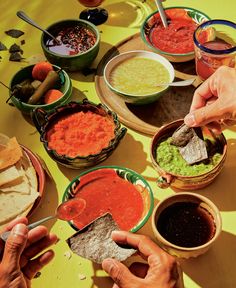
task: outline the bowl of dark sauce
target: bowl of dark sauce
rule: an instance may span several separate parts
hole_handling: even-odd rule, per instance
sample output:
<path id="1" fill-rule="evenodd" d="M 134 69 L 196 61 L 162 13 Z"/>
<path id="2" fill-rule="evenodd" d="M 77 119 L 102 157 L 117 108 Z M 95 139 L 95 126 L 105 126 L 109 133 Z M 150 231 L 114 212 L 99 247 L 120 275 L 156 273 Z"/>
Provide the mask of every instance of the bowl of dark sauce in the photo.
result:
<path id="1" fill-rule="evenodd" d="M 178 257 L 183 258 L 196 257 L 206 252 L 212 245 L 218 237 L 221 231 L 221 218 L 219 210 L 211 200 L 201 195 L 186 192 L 184 193 L 178 193 L 169 197 L 158 203 L 154 210 L 152 217 L 152 226 L 154 234 L 161 247 L 171 254 Z"/>
<path id="2" fill-rule="evenodd" d="M 51 25 L 47 29 L 58 41 L 52 40 L 46 33 L 42 34 L 41 41 L 41 46 L 45 55 L 45 56 L 50 63 L 57 65 L 68 71 L 75 71 L 82 70 L 90 66 L 98 54 L 100 41 L 100 34 L 96 26 L 89 22 L 84 20 L 76 19 L 65 19 L 67 20 L 62 20 Z"/>

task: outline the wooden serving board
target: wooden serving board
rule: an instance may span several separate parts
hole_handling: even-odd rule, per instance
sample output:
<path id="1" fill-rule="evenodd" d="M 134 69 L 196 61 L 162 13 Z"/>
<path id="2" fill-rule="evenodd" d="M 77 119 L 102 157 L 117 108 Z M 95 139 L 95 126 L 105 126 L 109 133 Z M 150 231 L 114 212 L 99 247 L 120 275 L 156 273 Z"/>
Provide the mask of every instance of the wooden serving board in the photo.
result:
<path id="1" fill-rule="evenodd" d="M 108 88 L 104 80 L 103 71 L 106 64 L 111 58 L 121 53 L 133 50 L 141 50 L 152 51 L 144 43 L 141 38 L 140 33 L 134 35 L 125 39 L 109 50 L 104 56 L 98 65 L 95 77 L 95 85 L 97 93 L 102 103 L 106 105 L 118 115 L 120 121 L 126 126 L 144 134 L 152 136 L 160 129 L 160 127 L 175 120 L 183 118 L 188 113 L 191 103 L 193 94 L 195 89 L 202 81 L 195 75 L 195 65 L 194 60 L 183 63 L 172 63 L 175 69 L 176 80 L 183 79 L 183 80 L 195 77 L 196 79 L 193 84 L 193 85 L 185 87 L 170 87 L 165 94 L 154 103 L 140 106 L 126 103 L 123 99 Z"/>

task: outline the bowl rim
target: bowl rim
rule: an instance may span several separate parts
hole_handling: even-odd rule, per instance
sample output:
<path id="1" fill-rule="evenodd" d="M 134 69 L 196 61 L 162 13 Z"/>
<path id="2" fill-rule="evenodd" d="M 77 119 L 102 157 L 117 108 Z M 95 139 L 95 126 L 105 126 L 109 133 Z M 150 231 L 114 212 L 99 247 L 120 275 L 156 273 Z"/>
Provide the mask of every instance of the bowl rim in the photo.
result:
<path id="1" fill-rule="evenodd" d="M 25 107 L 34 109 L 39 107 L 41 108 L 50 107 L 55 105 L 58 103 L 60 103 L 62 98 L 66 96 L 67 93 L 71 90 L 72 93 L 71 80 L 67 72 L 60 67 L 47 61 L 44 61 L 51 64 L 53 68 L 59 69 L 61 73 L 62 72 L 65 78 L 65 83 L 62 85 L 66 86 L 65 85 L 68 87 L 65 87 L 66 89 L 62 96 L 60 98 L 53 102 L 48 104 L 29 104 L 19 100 L 19 99 L 14 96 L 11 97 L 11 99 L 13 98 L 15 102 L 16 102 L 23 107 L 25 106 Z M 10 81 L 9 87 L 13 87 L 12 85 L 13 79 L 25 69 L 29 69 L 34 67 L 37 63 L 29 65 L 28 65 L 17 71 L 13 76 Z M 70 94 L 68 97 L 70 97 L 71 93 Z M 67 85 L 66 84 L 67 82 Z"/>
<path id="2" fill-rule="evenodd" d="M 155 166 L 153 167 L 158 167 L 159 169 L 165 173 L 165 175 L 170 175 L 177 178 L 184 180 L 185 178 L 186 180 L 193 179 L 197 179 L 207 175 L 215 172 L 218 168 L 225 160 L 227 153 L 227 141 L 223 133 L 219 134 L 222 136 L 222 140 L 224 141 L 224 147 L 223 152 L 221 156 L 220 160 L 211 170 L 195 175 L 190 176 L 178 174 L 173 173 L 168 171 L 161 167 L 157 161 L 156 160 L 153 154 L 154 146 L 156 146 L 158 142 L 157 139 L 158 134 L 162 131 L 166 129 L 170 126 L 176 123 L 180 123 L 180 124 L 184 122 L 184 119 L 179 119 L 174 121 L 173 121 L 161 127 L 155 134 L 152 138 L 150 146 L 150 153 L 152 164 Z"/>
<path id="3" fill-rule="evenodd" d="M 207 53 L 213 53 L 219 55 L 224 54 L 228 54 L 232 53 L 236 51 L 236 46 L 233 46 L 233 47 L 221 50 L 219 50 L 208 48 L 203 45 L 197 40 L 197 36 L 199 29 L 203 29 L 209 26 L 210 25 L 218 24 L 221 25 L 225 24 L 225 25 L 230 27 L 236 29 L 236 23 L 233 22 L 228 20 L 222 19 L 211 19 L 213 20 L 209 20 L 200 24 L 194 32 L 193 35 L 193 40 L 196 46 L 202 50 Z"/>
<path id="4" fill-rule="evenodd" d="M 162 200 L 160 200 L 158 204 L 155 207 L 152 214 L 151 221 L 152 231 L 153 229 L 154 234 L 157 234 L 159 239 L 161 239 L 162 244 L 166 246 L 167 245 L 175 249 L 188 252 L 199 250 L 203 248 L 205 248 L 211 245 L 218 238 L 221 233 L 222 229 L 222 219 L 221 214 L 219 209 L 214 203 L 214 202 L 205 196 L 191 192 L 178 192 L 178 193 L 170 195 Z M 216 218 L 218 221 L 218 225 L 215 232 L 214 236 L 207 242 L 203 244 L 198 246 L 190 247 L 179 246 L 169 241 L 160 234 L 157 228 L 155 223 L 155 219 L 157 211 L 161 205 L 173 198 L 178 200 L 179 197 L 180 201 L 175 201 L 178 202 L 182 202 L 181 198 L 185 196 L 189 196 L 205 203 L 216 212 L 216 217 L 214 217 L 214 221 Z"/>
<path id="5" fill-rule="evenodd" d="M 127 130 L 127 128 L 123 127 L 121 129 L 121 124 L 116 113 L 111 110 L 105 105 L 101 103 L 97 104 L 94 103 L 86 99 L 83 99 L 83 101 L 72 101 L 66 104 L 62 104 L 62 105 L 56 107 L 49 111 L 46 111 L 46 120 L 45 124 L 46 125 L 41 126 L 40 137 L 40 141 L 43 142 L 46 151 L 51 155 L 52 152 L 53 156 L 53 159 L 60 162 L 61 161 L 65 160 L 72 161 L 77 159 L 86 160 L 90 161 L 107 154 L 115 148 L 117 143 L 119 143 L 120 138 L 119 140 L 118 133 L 124 131 L 125 134 Z M 99 109 L 100 108 L 105 112 L 107 116 L 111 116 L 114 124 L 115 126 L 114 130 L 115 136 L 113 139 L 111 139 L 108 146 L 104 148 L 99 152 L 95 154 L 90 154 L 86 156 L 82 156 L 78 155 L 75 157 L 70 157 L 65 155 L 61 155 L 57 153 L 55 149 L 50 149 L 48 146 L 48 142 L 46 138 L 47 130 L 46 132 L 45 126 L 50 124 L 50 119 L 49 119 L 52 114 L 54 115 L 58 115 L 58 114 L 63 107 L 73 108 L 73 105 L 83 106 L 87 105 L 91 105 L 92 106 Z M 40 109 L 40 107 L 39 107 L 34 110 Z"/>
<path id="6" fill-rule="evenodd" d="M 152 189 L 147 180 L 140 174 L 133 170 L 129 168 L 124 167 L 115 165 L 106 165 L 104 166 L 99 166 L 88 169 L 87 170 L 82 172 L 72 180 L 66 188 L 63 194 L 62 198 L 62 202 L 65 202 L 66 198 L 69 194 L 69 190 L 76 181 L 80 179 L 80 177 L 81 177 L 89 173 L 97 170 L 106 169 L 110 169 L 122 171 L 126 171 L 131 173 L 138 177 L 144 184 L 145 186 L 143 187 L 147 188 L 150 201 L 150 206 L 148 211 L 142 219 L 140 219 L 138 223 L 133 228 L 128 231 L 133 232 L 135 232 L 145 225 L 145 224 L 151 216 L 153 212 L 154 204 L 154 197 Z M 74 229 L 78 231 L 79 229 L 74 226 L 70 221 L 68 221 L 69 225 Z"/>
<path id="7" fill-rule="evenodd" d="M 170 78 L 169 83 L 172 83 L 175 77 L 175 73 L 174 68 L 170 61 L 163 56 L 155 53 L 156 52 L 144 50 L 129 50 L 131 51 L 124 52 L 117 55 L 111 58 L 106 64 L 104 68 L 103 73 L 104 80 L 108 87 L 113 91 L 125 97 L 141 99 L 139 100 L 144 99 L 149 97 L 153 97 L 163 92 L 167 89 L 168 89 L 169 85 L 164 86 L 162 90 L 148 94 L 139 95 L 126 93 L 115 88 L 111 85 L 109 80 L 107 79 L 106 72 L 110 65 L 112 65 L 115 60 L 126 55 L 130 55 L 134 54 L 134 56 L 133 57 L 129 57 L 128 59 L 132 58 L 139 57 L 139 54 L 146 54 L 147 56 L 143 55 L 144 59 L 146 56 L 146 58 L 151 59 L 157 62 L 162 64 L 166 69 L 168 72 Z M 154 57 L 148 57 L 152 55 Z M 123 59 L 124 61 L 127 59 Z M 161 63 L 164 62 L 165 64 Z"/>
<path id="8" fill-rule="evenodd" d="M 79 26 L 80 23 L 86 24 L 89 28 L 91 30 L 95 33 L 96 37 L 96 41 L 94 45 L 87 50 L 87 51 L 73 55 L 65 55 L 57 53 L 54 52 L 48 49 L 44 42 L 44 33 L 42 33 L 41 38 L 41 45 L 43 49 L 44 50 L 51 54 L 51 55 L 65 59 L 73 59 L 83 55 L 85 55 L 92 51 L 93 49 L 99 45 L 100 39 L 100 33 L 98 29 L 95 25 L 88 21 L 80 19 L 73 18 L 67 19 L 66 19 L 55 22 L 50 25 L 45 29 L 48 30 L 61 23 L 66 22 L 77 22 Z"/>
<path id="9" fill-rule="evenodd" d="M 146 18 L 143 23 L 141 27 L 141 37 L 144 43 L 150 47 L 152 49 L 157 52 L 168 56 L 173 56 L 180 57 L 191 56 L 195 54 L 194 49 L 192 52 L 184 53 L 174 53 L 166 52 L 155 47 L 149 43 L 146 39 L 145 35 L 146 35 L 144 31 L 145 31 L 144 27 L 149 19 L 154 15 L 160 12 L 158 11 L 160 10 L 156 10 L 148 16 Z M 192 11 L 196 12 L 200 14 L 206 18 L 206 21 L 211 20 L 211 18 L 203 12 L 197 9 L 185 6 L 170 6 L 172 7 L 167 7 L 163 9 L 166 10 L 174 9 L 178 8 L 183 9 L 188 11 Z M 199 25 L 201 24 L 200 22 Z"/>

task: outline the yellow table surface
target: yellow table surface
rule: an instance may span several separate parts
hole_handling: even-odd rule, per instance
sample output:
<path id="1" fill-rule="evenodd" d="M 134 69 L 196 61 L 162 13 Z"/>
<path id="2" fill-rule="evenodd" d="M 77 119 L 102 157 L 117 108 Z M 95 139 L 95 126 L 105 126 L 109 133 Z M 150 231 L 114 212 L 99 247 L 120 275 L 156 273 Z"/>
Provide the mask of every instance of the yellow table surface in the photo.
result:
<path id="1" fill-rule="evenodd" d="M 197 192 L 210 198 L 220 209 L 223 221 L 223 232 L 213 247 L 206 254 L 195 259 L 181 261 L 184 273 L 185 287 L 192 288 L 200 287 L 215 288 L 236 287 L 236 271 L 235 267 L 236 247 L 236 188 L 235 184 L 236 160 L 236 127 L 224 131 L 228 141 L 228 156 L 222 172 L 210 186 Z M 16 11 L 23 10 L 44 28 L 61 19 L 77 18 L 83 7 L 75 0 L 56 0 L 52 1 L 42 0 L 32 1 L 24 0 L 10 1 L 12 0 L 0 1 L 0 40 L 9 47 L 13 43 L 19 43 L 22 38 L 27 42 L 22 47 L 26 58 L 36 55 L 42 54 L 39 40 L 42 33 L 16 17 Z M 10 106 L 5 103 L 8 96 L 8 90 L 0 84 L 0 131 L 10 136 L 16 136 L 19 142 L 32 150 L 43 158 L 54 180 L 47 180 L 45 196 L 39 208 L 30 219 L 31 222 L 52 214 L 57 206 L 61 201 L 63 193 L 69 183 L 80 171 L 72 170 L 59 166 L 48 156 L 39 139 L 39 135 L 32 123 L 15 108 Z M 75 232 L 67 223 L 60 221 L 52 221 L 46 225 L 50 230 L 58 235 L 61 240 L 54 248 L 56 256 L 52 263 L 43 269 L 41 276 L 33 281 L 33 288 L 65 287 L 79 287 L 88 288 L 92 287 L 107 288 L 112 287 L 112 282 L 102 270 L 101 266 L 74 255 L 69 259 L 64 256 L 65 252 L 69 250 L 65 240 Z M 115 151 L 102 165 L 118 165 L 130 168 L 136 171 L 146 178 L 152 186 L 155 198 L 155 203 L 174 193 L 172 189 L 162 190 L 155 185 L 156 173 L 152 167 L 149 150 L 151 138 L 128 129 L 128 133 Z M 98 56 L 92 66 L 96 67 L 102 57 L 109 48 L 121 40 L 139 31 L 138 26 L 142 20 L 142 15 L 139 10 L 125 8 L 132 6 L 122 1 L 104 1 L 103 6 L 110 11 L 110 20 L 105 24 L 98 27 L 101 32 L 101 47 Z M 236 2 L 232 0 L 217 1 L 213 0 L 168 0 L 163 3 L 165 7 L 177 5 L 193 7 L 204 12 L 212 18 L 218 18 L 236 21 Z M 84 94 L 90 100 L 98 103 L 100 98 L 96 95 L 93 76 L 84 76 L 79 73 L 72 73 L 71 76 L 74 88 L 73 95 L 74 99 L 82 100 Z M 2 58 L 0 62 L 0 80 L 8 85 L 13 74 L 28 63 L 17 63 L 8 61 L 9 51 L 4 51 L 0 53 Z M 23 37 L 14 40 L 3 32 L 12 28 L 21 29 L 26 33 Z M 150 221 L 139 231 L 152 237 Z M 154 1 L 148 1 L 149 6 L 144 4 L 148 13 L 152 12 L 150 7 L 155 7 Z M 87 278 L 80 280 L 82 274 Z M 121 17 L 117 18 L 115 12 Z"/>

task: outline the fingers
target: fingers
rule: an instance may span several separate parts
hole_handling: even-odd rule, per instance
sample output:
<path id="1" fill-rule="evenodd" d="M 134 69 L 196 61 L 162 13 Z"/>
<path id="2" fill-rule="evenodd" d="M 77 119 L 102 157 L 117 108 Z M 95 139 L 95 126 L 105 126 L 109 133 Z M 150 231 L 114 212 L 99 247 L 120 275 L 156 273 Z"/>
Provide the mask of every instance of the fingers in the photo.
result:
<path id="1" fill-rule="evenodd" d="M 140 283 L 140 279 L 133 275 L 126 266 L 114 259 L 105 259 L 102 264 L 103 269 L 108 273 L 115 283 L 119 288 L 127 288 L 131 287 L 131 282 L 133 288 L 140 287 L 141 281 Z"/>
<path id="2" fill-rule="evenodd" d="M 150 255 L 158 253 L 164 253 L 162 249 L 157 246 L 149 237 L 142 235 L 134 234 L 129 232 L 123 231 L 113 231 L 112 234 L 112 239 L 116 242 L 122 244 L 128 244 L 128 245 L 133 247 L 139 251 L 142 257 L 146 260 Z"/>
<path id="3" fill-rule="evenodd" d="M 57 242 L 58 240 L 57 236 L 54 234 L 49 234 L 39 239 L 25 249 L 22 255 L 20 263 L 21 267 L 24 267 L 28 262 L 31 259 L 49 247 Z"/>
<path id="4" fill-rule="evenodd" d="M 20 268 L 19 264 L 21 255 L 26 244 L 28 235 L 28 230 L 26 226 L 26 225 L 21 223 L 14 226 L 6 242 L 4 251 L 3 256 L 2 263 L 3 265 L 8 267 L 8 272 L 12 272 Z"/>
<path id="5" fill-rule="evenodd" d="M 220 120 L 221 119 L 225 117 L 226 117 L 224 109 L 222 109 L 222 108 L 219 101 L 218 100 L 213 103 L 204 107 L 198 109 L 190 112 L 189 114 L 185 116 L 184 121 L 187 126 L 192 127 L 203 126 L 211 122 Z"/>
<path id="6" fill-rule="evenodd" d="M 28 263 L 22 270 L 25 276 L 30 280 L 35 276 L 37 272 L 38 272 L 53 259 L 54 255 L 54 253 L 52 250 L 48 250 L 50 251 L 47 251 L 43 254 L 33 260 L 29 261 Z"/>

